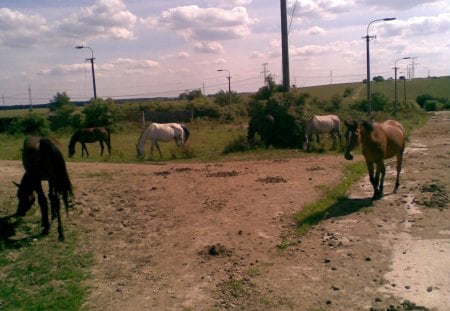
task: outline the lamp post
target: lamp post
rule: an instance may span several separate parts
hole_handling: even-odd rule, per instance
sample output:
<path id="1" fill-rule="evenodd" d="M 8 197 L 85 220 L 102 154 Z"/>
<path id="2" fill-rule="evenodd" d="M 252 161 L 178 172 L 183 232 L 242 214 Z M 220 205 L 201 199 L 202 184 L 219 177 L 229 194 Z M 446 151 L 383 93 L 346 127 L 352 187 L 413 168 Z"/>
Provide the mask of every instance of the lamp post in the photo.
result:
<path id="1" fill-rule="evenodd" d="M 225 71 L 228 72 L 228 77 L 227 75 L 229 90 L 229 114 L 231 111 L 231 80 L 230 71 L 225 69 L 219 69 L 216 71 L 221 72 Z"/>
<path id="2" fill-rule="evenodd" d="M 366 37 L 362 37 L 366 39 L 366 51 L 367 71 L 367 81 L 366 79 L 367 87 L 367 100 L 368 116 L 370 119 L 371 111 L 371 101 L 370 80 L 370 59 L 369 46 L 369 42 L 371 38 L 376 38 L 376 36 L 369 36 L 369 28 L 371 24 L 378 22 L 387 21 L 391 21 L 397 19 L 394 17 L 390 18 L 386 18 L 373 20 L 368 24 L 367 28 Z"/>
<path id="3" fill-rule="evenodd" d="M 92 78 L 93 82 L 94 100 L 95 99 L 97 98 L 96 87 L 95 77 L 94 64 L 94 54 L 92 48 L 91 48 L 88 46 L 79 45 L 74 47 L 77 49 L 81 49 L 86 48 L 90 50 L 91 52 L 91 58 L 87 58 L 86 60 L 89 60 L 91 63 Z"/>
<path id="4" fill-rule="evenodd" d="M 404 91 L 403 89 L 404 95 L 404 102 L 406 105 L 406 78 L 403 72 L 403 83 Z M 402 74 L 402 72 L 399 73 Z"/>
<path id="5" fill-rule="evenodd" d="M 406 59 L 410 59 L 412 57 L 402 57 L 404 58 L 400 58 L 395 61 L 394 70 L 395 74 L 394 87 L 395 98 L 394 103 L 394 109 L 393 114 L 395 118 L 397 115 L 397 68 L 398 70 L 397 63 L 398 61 Z"/>

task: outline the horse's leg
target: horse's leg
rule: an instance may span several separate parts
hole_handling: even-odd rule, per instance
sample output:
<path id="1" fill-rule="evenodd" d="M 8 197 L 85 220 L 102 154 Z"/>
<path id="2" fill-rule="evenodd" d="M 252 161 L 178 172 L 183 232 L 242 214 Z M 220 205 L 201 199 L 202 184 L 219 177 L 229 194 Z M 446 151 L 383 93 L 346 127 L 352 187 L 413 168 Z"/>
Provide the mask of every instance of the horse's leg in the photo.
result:
<path id="1" fill-rule="evenodd" d="M 307 151 L 309 147 L 309 142 L 311 138 L 310 135 L 306 135 L 305 133 L 305 140 L 303 146 L 304 151 Z"/>
<path id="2" fill-rule="evenodd" d="M 153 154 L 154 146 L 155 142 L 153 141 L 151 141 L 150 156 L 150 157 L 153 161 Z"/>
<path id="3" fill-rule="evenodd" d="M 160 160 L 162 157 L 162 155 L 158 141 L 155 141 L 155 144 L 160 155 Z"/>
<path id="4" fill-rule="evenodd" d="M 317 143 L 320 143 L 320 140 L 319 133 L 316 133 L 316 137 Z"/>
<path id="5" fill-rule="evenodd" d="M 384 182 L 386 172 L 386 168 L 384 160 L 382 162 L 377 165 L 377 177 L 375 178 L 379 179 L 378 196 L 378 198 L 383 198 Z M 380 175 L 381 173 L 381 177 Z"/>
<path id="6" fill-rule="evenodd" d="M 336 134 L 333 130 L 332 132 L 330 132 L 333 142 L 332 148 L 336 148 L 336 144 L 337 142 L 336 138 Z"/>
<path id="7" fill-rule="evenodd" d="M 41 213 L 41 226 L 43 227 L 42 234 L 46 236 L 49 232 L 50 225 L 48 217 L 48 202 L 46 197 L 43 191 L 43 189 L 40 181 L 37 181 L 35 187 L 34 187 L 37 193 L 38 197 L 38 202 L 40 207 Z"/>
<path id="8" fill-rule="evenodd" d="M 60 241 L 64 241 L 64 236 L 61 218 L 60 211 L 60 202 L 59 197 L 55 190 L 53 185 L 49 185 L 49 195 L 52 213 L 52 214 L 56 214 L 57 219 L 58 223 L 58 238 Z"/>
<path id="9" fill-rule="evenodd" d="M 378 189 L 378 183 L 376 180 L 374 172 L 374 163 L 372 162 L 367 162 L 366 160 L 366 163 L 368 170 L 370 182 L 373 187 L 374 191 L 374 193 L 372 199 L 373 200 L 375 200 L 377 195 Z"/>
<path id="10" fill-rule="evenodd" d="M 86 156 L 89 157 L 89 155 L 87 149 L 87 148 L 84 142 L 81 143 L 82 147 L 82 158 L 84 157 L 84 153 L 86 150 Z"/>
<path id="11" fill-rule="evenodd" d="M 397 173 L 396 181 L 394 191 L 393 191 L 395 194 L 400 184 L 400 174 L 402 166 L 403 156 L 403 149 L 402 152 L 401 150 L 397 156 L 397 163 L 396 167 Z"/>
<path id="12" fill-rule="evenodd" d="M 104 151 L 104 145 L 102 140 L 99 140 L 100 145 L 101 149 L 101 153 L 100 156 L 102 156 Z"/>
<path id="13" fill-rule="evenodd" d="M 85 143 L 84 146 L 86 153 L 87 157 L 89 157 L 89 153 L 86 145 Z"/>

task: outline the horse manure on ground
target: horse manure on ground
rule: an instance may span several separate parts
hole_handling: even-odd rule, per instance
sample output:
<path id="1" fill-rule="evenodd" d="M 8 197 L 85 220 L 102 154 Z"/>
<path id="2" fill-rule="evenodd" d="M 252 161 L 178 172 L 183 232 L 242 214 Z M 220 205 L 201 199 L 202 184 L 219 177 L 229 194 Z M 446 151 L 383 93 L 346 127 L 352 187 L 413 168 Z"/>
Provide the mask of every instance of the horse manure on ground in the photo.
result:
<path id="1" fill-rule="evenodd" d="M 239 175 L 239 173 L 237 171 L 233 170 L 234 171 L 230 171 L 216 172 L 207 174 L 207 177 L 231 177 Z"/>
<path id="2" fill-rule="evenodd" d="M 205 247 L 201 250 L 200 250 L 198 254 L 204 258 L 224 257 L 228 257 L 232 255 L 232 251 L 228 249 L 224 246 L 219 243 L 211 245 Z"/>
<path id="3" fill-rule="evenodd" d="M 266 183 L 285 183 L 288 181 L 284 178 L 279 176 L 272 176 L 274 177 L 269 176 L 268 177 L 262 178 L 257 179 L 258 182 Z"/>

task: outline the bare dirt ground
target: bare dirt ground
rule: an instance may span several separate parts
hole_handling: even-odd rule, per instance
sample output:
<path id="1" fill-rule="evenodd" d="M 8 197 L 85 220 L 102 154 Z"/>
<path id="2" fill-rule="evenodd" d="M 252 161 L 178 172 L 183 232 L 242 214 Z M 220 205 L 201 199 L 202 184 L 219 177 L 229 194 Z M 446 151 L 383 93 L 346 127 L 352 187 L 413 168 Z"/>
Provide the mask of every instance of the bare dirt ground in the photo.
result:
<path id="1" fill-rule="evenodd" d="M 81 247 L 94 253 L 96 261 L 90 281 L 91 293 L 84 307 L 88 310 L 370 310 L 427 310 L 418 306 L 439 310 L 450 310 L 450 213 L 449 204 L 450 178 L 450 112 L 435 114 L 426 126 L 415 132 L 408 142 L 400 188 L 397 194 L 391 194 L 395 177 L 391 172 L 385 180 L 385 198 L 371 205 L 372 190 L 366 178 L 353 188 L 348 203 L 359 202 L 360 209 L 341 216 L 326 219 L 302 237 L 296 236 L 293 216 L 303 205 L 319 198 L 324 188 L 335 184 L 342 178 L 343 156 L 313 156 L 301 159 L 283 159 L 268 161 L 170 164 L 142 165 L 67 163 L 75 190 L 75 208 L 69 219 L 64 218 L 66 231 L 77 230 L 81 232 Z M 21 163 L 0 161 L 0 173 L 19 180 L 22 173 Z M 388 161 L 391 171 L 396 162 Z"/>

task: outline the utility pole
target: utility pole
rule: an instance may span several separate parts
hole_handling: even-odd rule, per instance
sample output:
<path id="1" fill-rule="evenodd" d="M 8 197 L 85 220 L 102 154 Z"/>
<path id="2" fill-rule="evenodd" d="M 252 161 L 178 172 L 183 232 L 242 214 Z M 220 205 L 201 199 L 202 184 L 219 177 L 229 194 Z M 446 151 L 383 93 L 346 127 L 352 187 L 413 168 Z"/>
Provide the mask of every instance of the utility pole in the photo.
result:
<path id="1" fill-rule="evenodd" d="M 288 92 L 290 84 L 289 73 L 289 57 L 288 40 L 288 36 L 287 13 L 287 7 L 286 0 L 280 0 L 281 17 L 282 43 L 282 59 L 283 81 L 283 86 L 284 92 Z"/>
<path id="2" fill-rule="evenodd" d="M 263 74 L 264 80 L 264 84 L 268 83 L 267 82 L 267 75 L 269 71 L 267 69 L 268 63 L 264 63 L 262 64 L 263 68 L 263 69 L 261 73 Z"/>
<path id="3" fill-rule="evenodd" d="M 30 84 L 28 84 L 28 88 L 29 102 L 29 111 L 32 111 L 32 102 L 31 91 Z"/>
<path id="4" fill-rule="evenodd" d="M 419 64 L 415 62 L 415 59 L 418 57 L 411 57 L 412 61 L 411 64 L 412 68 L 411 66 L 411 79 L 415 78 L 415 66 Z"/>

